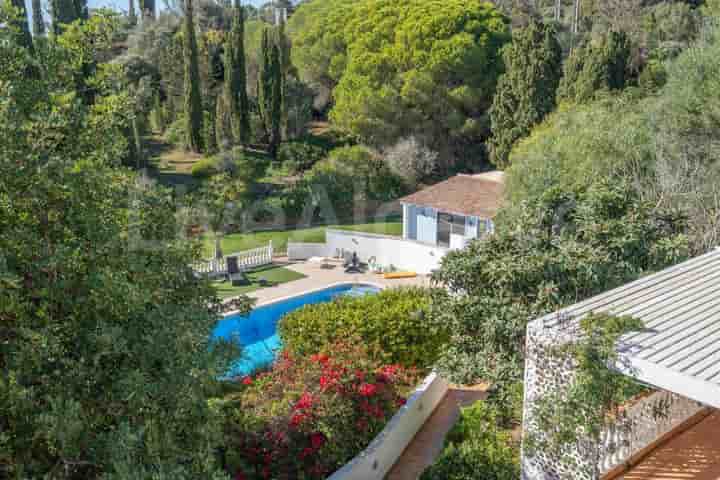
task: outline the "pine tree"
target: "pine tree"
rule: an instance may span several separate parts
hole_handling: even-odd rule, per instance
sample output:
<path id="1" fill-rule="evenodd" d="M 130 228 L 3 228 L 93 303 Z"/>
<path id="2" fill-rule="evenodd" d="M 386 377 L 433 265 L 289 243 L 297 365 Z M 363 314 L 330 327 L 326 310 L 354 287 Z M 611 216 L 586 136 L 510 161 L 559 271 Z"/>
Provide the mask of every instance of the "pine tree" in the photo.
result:
<path id="1" fill-rule="evenodd" d="M 185 125 L 185 147 L 194 152 L 200 152 L 202 147 L 203 121 L 203 115 L 200 91 L 200 80 L 198 62 L 198 51 L 196 42 L 192 0 L 185 0 L 185 13 L 183 37 L 184 71 L 184 103 Z"/>
<path id="2" fill-rule="evenodd" d="M 504 47 L 503 55 L 506 71 L 499 79 L 490 113 L 493 135 L 489 143 L 493 163 L 501 168 L 507 167 L 511 150 L 517 140 L 528 135 L 532 127 L 539 123 L 555 107 L 555 97 L 561 73 L 562 52 L 553 27 L 533 20 L 526 28 L 513 33 L 513 42 Z"/>
<path id="3" fill-rule="evenodd" d="M 235 0 L 233 23 L 231 34 L 231 38 L 233 43 L 233 51 L 234 59 L 233 64 L 235 71 L 233 78 L 236 85 L 233 89 L 237 99 L 237 118 L 236 123 L 233 127 L 237 141 L 244 145 L 249 143 L 251 133 L 250 122 L 250 107 L 247 92 L 247 78 L 245 52 L 244 37 L 244 8 L 240 5 L 239 0 Z"/>
<path id="4" fill-rule="evenodd" d="M 16 29 L 16 42 L 20 45 L 33 51 L 33 45 L 32 38 L 29 27 L 27 12 L 24 0 L 11 0 L 11 5 L 18 10 L 19 15 L 17 21 L 13 21 L 13 25 Z"/>
<path id="5" fill-rule="evenodd" d="M 45 24 L 44 24 L 42 8 L 41 0 L 32 0 L 33 24 L 33 32 L 36 37 L 44 36 L 45 32 Z"/>

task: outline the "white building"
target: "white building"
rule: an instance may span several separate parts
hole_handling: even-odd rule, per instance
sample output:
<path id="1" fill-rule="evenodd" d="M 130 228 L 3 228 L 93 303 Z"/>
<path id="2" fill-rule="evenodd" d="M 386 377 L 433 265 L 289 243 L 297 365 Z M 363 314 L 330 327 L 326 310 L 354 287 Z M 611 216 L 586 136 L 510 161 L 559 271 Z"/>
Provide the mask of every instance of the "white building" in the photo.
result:
<path id="1" fill-rule="evenodd" d="M 403 238 L 445 248 L 462 248 L 468 241 L 492 232 L 494 228 L 493 220 L 502 203 L 504 190 L 504 173 L 499 171 L 473 175 L 458 175 L 400 199 L 403 209 Z"/>

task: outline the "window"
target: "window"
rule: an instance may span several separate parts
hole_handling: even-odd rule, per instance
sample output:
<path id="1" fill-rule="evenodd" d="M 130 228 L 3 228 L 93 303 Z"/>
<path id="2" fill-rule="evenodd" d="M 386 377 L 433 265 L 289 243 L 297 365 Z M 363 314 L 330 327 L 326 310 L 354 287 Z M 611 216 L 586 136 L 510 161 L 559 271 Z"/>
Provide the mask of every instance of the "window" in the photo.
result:
<path id="1" fill-rule="evenodd" d="M 448 214 L 446 213 L 438 213 L 438 244 L 441 246 L 450 246 L 450 239 L 451 235 L 458 235 L 464 237 L 465 235 L 465 228 L 466 220 L 464 216 Z"/>

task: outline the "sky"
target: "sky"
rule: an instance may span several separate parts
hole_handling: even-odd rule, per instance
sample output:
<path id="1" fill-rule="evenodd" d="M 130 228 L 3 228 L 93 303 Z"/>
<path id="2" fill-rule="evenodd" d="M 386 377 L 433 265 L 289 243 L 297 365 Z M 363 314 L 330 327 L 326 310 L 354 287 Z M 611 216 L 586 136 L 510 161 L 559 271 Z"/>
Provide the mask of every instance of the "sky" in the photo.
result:
<path id="1" fill-rule="evenodd" d="M 117 10 L 126 11 L 128 4 L 128 0 L 88 0 L 89 8 L 109 7 Z M 47 24 L 49 22 L 48 7 L 49 9 L 48 1 L 43 0 L 43 7 L 45 14 L 45 20 Z M 248 4 L 259 5 L 268 1 L 266 0 L 243 0 L 243 4 Z M 26 6 L 30 20 L 30 25 L 32 25 L 32 17 L 31 0 L 26 0 Z M 156 0 L 157 8 L 163 8 L 163 0 Z M 140 0 L 134 0 L 136 10 Z"/>

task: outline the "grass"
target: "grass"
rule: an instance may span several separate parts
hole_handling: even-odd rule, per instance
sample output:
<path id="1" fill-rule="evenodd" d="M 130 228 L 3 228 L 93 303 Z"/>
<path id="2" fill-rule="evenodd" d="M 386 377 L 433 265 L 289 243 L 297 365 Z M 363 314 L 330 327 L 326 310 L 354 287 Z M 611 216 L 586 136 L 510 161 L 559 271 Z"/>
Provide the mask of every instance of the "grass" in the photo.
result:
<path id="1" fill-rule="evenodd" d="M 285 252 L 289 241 L 311 243 L 323 243 L 325 239 L 325 232 L 327 228 L 331 228 L 351 231 L 398 236 L 402 236 L 402 223 L 398 221 L 391 221 L 366 224 L 327 226 L 293 230 L 259 232 L 243 234 L 239 233 L 225 236 L 222 241 L 223 253 L 228 254 L 265 246 L 272 240 L 275 252 Z M 212 255 L 213 240 L 208 235 L 205 239 L 205 251 L 208 256 Z"/>
<path id="2" fill-rule="evenodd" d="M 305 275 L 283 267 L 275 266 L 268 266 L 249 272 L 247 276 L 251 283 L 250 285 L 234 286 L 228 281 L 220 281 L 213 283 L 220 298 L 225 299 L 230 298 L 249 293 L 256 290 L 289 282 L 301 279 L 306 277 Z M 269 285 L 260 285 L 260 279 L 265 279 Z"/>

